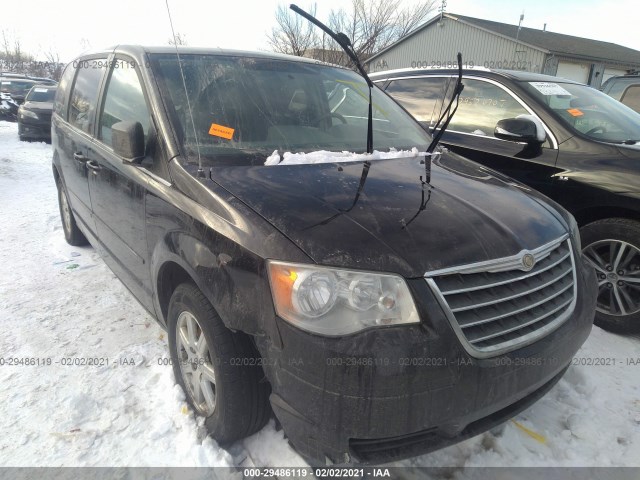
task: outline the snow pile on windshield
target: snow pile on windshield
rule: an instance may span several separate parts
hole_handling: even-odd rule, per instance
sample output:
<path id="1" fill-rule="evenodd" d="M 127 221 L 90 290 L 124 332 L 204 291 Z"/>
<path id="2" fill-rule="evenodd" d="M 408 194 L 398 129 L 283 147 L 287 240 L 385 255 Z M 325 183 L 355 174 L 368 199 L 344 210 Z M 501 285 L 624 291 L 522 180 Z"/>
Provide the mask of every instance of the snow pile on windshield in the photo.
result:
<path id="1" fill-rule="evenodd" d="M 410 150 L 397 150 L 392 148 L 387 152 L 382 152 L 375 150 L 370 154 L 360 154 L 346 151 L 340 152 L 335 152 L 322 150 L 306 153 L 297 153 L 285 152 L 282 157 L 276 149 L 266 160 L 264 164 L 267 166 L 278 165 L 287 165 L 310 164 L 331 163 L 378 160 L 400 158 L 406 158 L 430 155 L 425 152 L 420 152 L 415 147 Z"/>

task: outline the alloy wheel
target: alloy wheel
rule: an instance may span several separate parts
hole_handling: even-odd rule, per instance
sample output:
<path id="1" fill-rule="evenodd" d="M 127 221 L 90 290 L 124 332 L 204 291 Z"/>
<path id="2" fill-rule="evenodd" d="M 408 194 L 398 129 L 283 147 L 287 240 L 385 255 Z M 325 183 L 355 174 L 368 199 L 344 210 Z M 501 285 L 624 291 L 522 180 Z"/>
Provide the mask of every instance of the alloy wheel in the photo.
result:
<path id="1" fill-rule="evenodd" d="M 72 229 L 71 213 L 66 194 L 61 188 L 60 193 L 60 198 L 62 214 L 62 219 L 64 223 L 65 230 L 70 233 Z"/>
<path id="2" fill-rule="evenodd" d="M 591 265 L 595 268 L 598 281 L 597 311 L 612 316 L 624 316 L 633 314 L 640 311 L 640 249 L 630 243 L 618 240 L 608 239 L 592 243 L 583 249 L 583 253 Z"/>
<path id="3" fill-rule="evenodd" d="M 213 414 L 216 406 L 216 376 L 212 361 L 212 356 L 203 331 L 196 317 L 190 311 L 184 311 L 179 315 L 176 326 L 177 351 L 183 380 L 193 404 L 199 414 L 207 417 Z"/>

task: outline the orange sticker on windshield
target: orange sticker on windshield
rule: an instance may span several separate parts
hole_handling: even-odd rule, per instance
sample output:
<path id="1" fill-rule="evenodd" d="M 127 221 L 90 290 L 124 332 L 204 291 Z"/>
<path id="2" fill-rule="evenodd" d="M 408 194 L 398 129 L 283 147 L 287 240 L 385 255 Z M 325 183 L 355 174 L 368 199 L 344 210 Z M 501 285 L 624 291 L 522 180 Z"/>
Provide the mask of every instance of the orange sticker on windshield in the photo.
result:
<path id="1" fill-rule="evenodd" d="M 584 113 L 580 110 L 576 108 L 572 108 L 567 110 L 568 113 L 575 117 L 584 115 Z"/>
<path id="2" fill-rule="evenodd" d="M 212 123 L 208 133 L 213 136 L 215 136 L 230 140 L 232 139 L 235 129 Z"/>

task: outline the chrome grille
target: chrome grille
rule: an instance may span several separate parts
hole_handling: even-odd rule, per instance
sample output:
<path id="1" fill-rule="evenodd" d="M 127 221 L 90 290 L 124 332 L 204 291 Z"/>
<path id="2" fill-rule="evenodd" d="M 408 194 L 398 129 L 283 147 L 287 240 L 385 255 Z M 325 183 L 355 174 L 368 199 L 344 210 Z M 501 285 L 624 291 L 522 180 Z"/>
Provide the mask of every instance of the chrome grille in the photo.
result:
<path id="1" fill-rule="evenodd" d="M 574 260 L 569 240 L 566 236 L 530 252 L 521 253 L 510 257 L 427 273 L 425 277 L 441 303 L 454 329 L 468 352 L 476 357 L 484 357 L 501 353 L 529 344 L 558 327 L 568 316 L 574 308 L 576 295 Z M 535 259 L 535 265 L 529 272 L 523 267 L 522 258 L 526 253 L 530 253 Z"/>

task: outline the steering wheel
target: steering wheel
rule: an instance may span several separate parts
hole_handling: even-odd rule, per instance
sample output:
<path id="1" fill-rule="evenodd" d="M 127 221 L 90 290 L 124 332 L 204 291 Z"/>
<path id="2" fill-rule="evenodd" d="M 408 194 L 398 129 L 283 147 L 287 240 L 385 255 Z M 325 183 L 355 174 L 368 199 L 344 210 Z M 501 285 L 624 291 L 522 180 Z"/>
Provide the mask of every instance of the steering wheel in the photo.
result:
<path id="1" fill-rule="evenodd" d="M 334 117 L 340 120 L 343 124 L 347 124 L 347 121 L 344 116 L 338 113 L 334 112 L 332 112 L 323 115 L 318 119 L 317 124 L 319 126 L 323 123 L 325 119 Z"/>
<path id="2" fill-rule="evenodd" d="M 605 127 L 603 126 L 597 126 L 585 132 L 585 135 L 590 135 L 600 131 L 600 133 L 606 133 L 607 131 Z"/>

